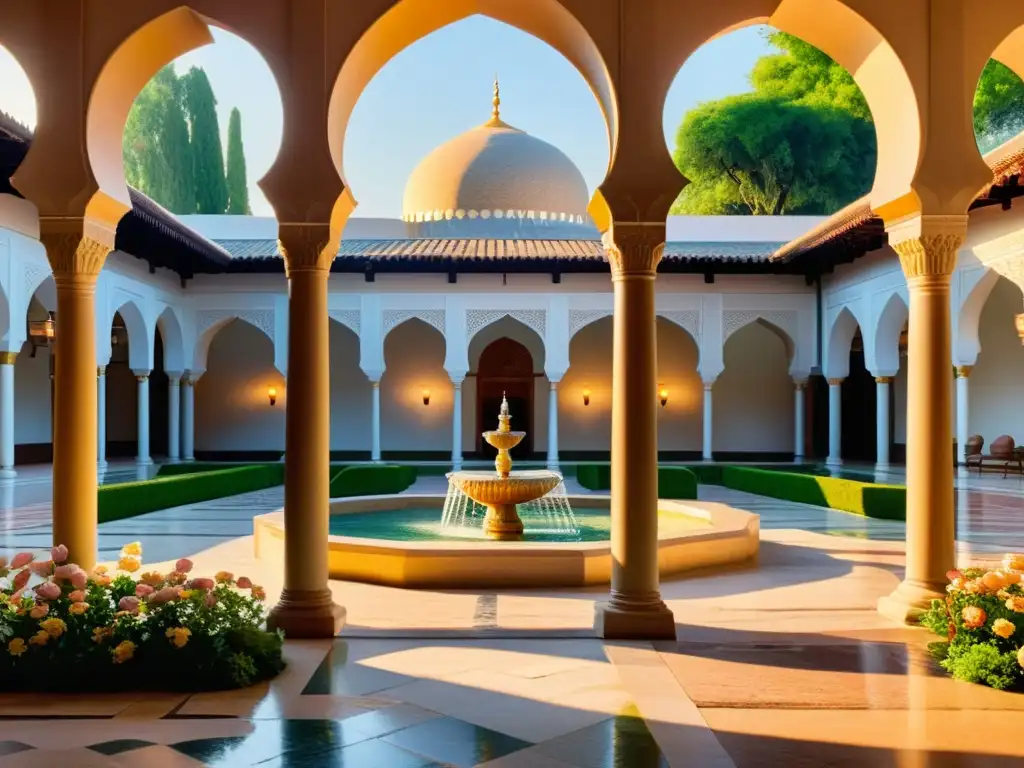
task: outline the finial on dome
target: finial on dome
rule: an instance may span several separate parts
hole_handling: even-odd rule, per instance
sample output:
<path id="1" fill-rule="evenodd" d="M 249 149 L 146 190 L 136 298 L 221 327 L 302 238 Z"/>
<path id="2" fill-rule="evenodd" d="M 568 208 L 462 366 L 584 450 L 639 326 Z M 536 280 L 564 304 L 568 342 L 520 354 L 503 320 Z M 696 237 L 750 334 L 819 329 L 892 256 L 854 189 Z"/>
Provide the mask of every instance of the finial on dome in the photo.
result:
<path id="1" fill-rule="evenodd" d="M 493 107 L 492 112 L 492 121 L 500 121 L 500 106 L 501 102 L 500 95 L 500 88 L 497 73 L 495 76 L 493 87 L 493 96 L 492 103 Z"/>

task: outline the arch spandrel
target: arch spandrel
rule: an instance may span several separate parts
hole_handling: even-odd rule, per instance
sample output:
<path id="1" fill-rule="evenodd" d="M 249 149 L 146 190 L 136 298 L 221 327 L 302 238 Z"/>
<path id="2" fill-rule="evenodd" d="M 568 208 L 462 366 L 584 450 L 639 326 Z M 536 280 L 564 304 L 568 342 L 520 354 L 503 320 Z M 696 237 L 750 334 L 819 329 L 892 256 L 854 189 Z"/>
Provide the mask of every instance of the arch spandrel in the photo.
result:
<path id="1" fill-rule="evenodd" d="M 899 354 L 899 343 L 901 334 L 909 319 L 908 299 L 897 289 L 882 300 L 882 307 L 871 330 L 871 338 L 865 340 L 865 366 L 874 376 L 894 376 L 900 367 Z"/>
<path id="2" fill-rule="evenodd" d="M 849 358 L 853 340 L 858 329 L 863 327 L 849 306 L 843 306 L 834 317 L 829 327 L 824 373 L 827 378 L 834 379 L 843 379 L 849 374 Z"/>

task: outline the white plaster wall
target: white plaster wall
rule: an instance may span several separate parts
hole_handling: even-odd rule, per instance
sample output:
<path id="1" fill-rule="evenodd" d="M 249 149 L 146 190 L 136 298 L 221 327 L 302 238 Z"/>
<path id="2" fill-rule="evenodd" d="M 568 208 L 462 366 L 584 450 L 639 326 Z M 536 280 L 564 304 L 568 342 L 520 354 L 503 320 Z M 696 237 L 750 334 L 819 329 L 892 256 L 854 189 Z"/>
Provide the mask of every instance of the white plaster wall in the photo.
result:
<path id="1" fill-rule="evenodd" d="M 717 451 L 792 452 L 794 421 L 794 386 L 788 370 L 787 350 L 783 340 L 773 331 L 755 321 L 735 332 L 727 341 L 724 350 L 725 369 L 716 381 L 713 391 L 713 449 Z"/>
<path id="2" fill-rule="evenodd" d="M 451 451 L 453 388 L 449 377 L 443 366 L 445 357 L 445 339 L 437 330 L 419 320 L 410 320 L 393 329 L 385 339 L 384 348 L 385 372 L 381 380 L 381 451 Z M 423 405 L 421 392 L 430 389 L 430 405 Z"/>
<path id="3" fill-rule="evenodd" d="M 207 370 L 195 387 L 195 448 L 199 451 L 221 451 L 284 450 L 285 408 L 287 401 L 287 389 L 281 375 L 274 367 L 273 345 L 264 333 L 245 322 L 236 320 L 224 326 L 213 339 L 209 351 Z M 269 406 L 267 389 L 271 384 L 277 387 L 278 398 L 276 407 Z"/>
<path id="4" fill-rule="evenodd" d="M 368 451 L 371 443 L 372 389 L 370 382 L 359 366 L 359 340 L 355 333 L 336 322 L 330 322 L 330 361 L 331 415 L 330 450 Z"/>
<path id="5" fill-rule="evenodd" d="M 14 420 L 16 444 L 43 444 L 51 442 L 51 421 L 49 363 L 49 350 L 45 347 L 38 349 L 35 358 L 30 356 L 32 345 L 26 342 L 17 358 L 15 366 L 15 403 Z"/>
<path id="6" fill-rule="evenodd" d="M 1014 315 L 1021 310 L 1021 291 L 1007 279 L 1000 279 L 994 287 L 982 311 L 979 331 L 981 350 L 969 381 L 969 433 L 983 435 L 986 447 L 999 435 L 1009 434 L 1018 442 L 1024 442 L 1024 350 L 1014 328 Z"/>

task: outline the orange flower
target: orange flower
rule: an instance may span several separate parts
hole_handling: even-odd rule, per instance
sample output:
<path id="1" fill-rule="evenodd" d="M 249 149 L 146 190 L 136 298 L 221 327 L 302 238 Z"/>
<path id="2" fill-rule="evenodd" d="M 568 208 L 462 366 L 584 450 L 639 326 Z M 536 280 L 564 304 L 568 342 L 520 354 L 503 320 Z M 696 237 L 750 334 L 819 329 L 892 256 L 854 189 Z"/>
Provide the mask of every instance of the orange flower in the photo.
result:
<path id="1" fill-rule="evenodd" d="M 27 647 L 25 641 L 21 638 L 15 638 L 8 643 L 8 650 L 9 654 L 16 657 L 25 653 Z"/>
<path id="2" fill-rule="evenodd" d="M 999 618 L 994 621 L 992 628 L 992 632 L 999 637 L 1006 639 L 1012 636 L 1016 630 L 1015 624 L 1007 619 Z"/>
<path id="3" fill-rule="evenodd" d="M 64 621 L 58 618 L 50 618 L 40 622 L 40 627 L 50 635 L 51 637 L 56 638 L 60 637 L 65 631 L 67 627 Z"/>
<path id="4" fill-rule="evenodd" d="M 985 611 L 981 607 L 975 606 L 966 606 L 962 611 L 961 615 L 965 627 L 972 629 L 978 628 L 984 625 L 987 618 Z"/>
<path id="5" fill-rule="evenodd" d="M 129 556 L 124 556 L 119 559 L 118 564 L 119 569 L 130 573 L 138 570 L 141 566 L 141 562 L 137 557 Z"/>
<path id="6" fill-rule="evenodd" d="M 49 605 L 46 603 L 38 603 L 32 607 L 29 613 L 30 617 L 34 619 L 42 619 L 49 613 Z"/>
<path id="7" fill-rule="evenodd" d="M 175 647 L 180 649 L 186 645 L 191 634 L 189 629 L 181 627 L 167 629 L 165 635 Z"/>
<path id="8" fill-rule="evenodd" d="M 136 649 L 136 645 L 130 641 L 125 640 L 120 643 L 114 648 L 112 650 L 113 659 L 114 663 L 121 663 L 132 658 Z"/>
<path id="9" fill-rule="evenodd" d="M 162 586 L 164 582 L 164 576 L 158 572 L 152 571 L 150 572 L 145 572 L 140 576 L 139 581 L 144 584 L 154 587 L 154 588 Z"/>
<path id="10" fill-rule="evenodd" d="M 29 640 L 29 644 L 32 645 L 45 646 L 50 638 L 49 634 L 44 630 L 40 630 Z"/>
<path id="11" fill-rule="evenodd" d="M 1018 651 L 1017 656 L 1018 664 L 1024 669 L 1024 645 Z"/>
<path id="12" fill-rule="evenodd" d="M 166 582 L 171 585 L 176 586 L 184 584 L 187 579 L 186 574 L 175 571 L 167 575 Z"/>
<path id="13" fill-rule="evenodd" d="M 69 607 L 69 612 L 74 615 L 83 615 L 87 611 L 89 607 L 88 603 L 82 602 L 74 602 Z"/>
<path id="14" fill-rule="evenodd" d="M 1007 599 L 1005 604 L 1007 609 L 1020 613 L 1024 613 L 1024 597 L 1011 597 Z"/>
<path id="15" fill-rule="evenodd" d="M 215 576 L 215 580 L 219 583 L 231 583 L 234 579 L 233 573 L 226 571 L 219 571 Z"/>
<path id="16" fill-rule="evenodd" d="M 254 599 L 258 601 L 262 601 L 266 599 L 266 594 L 264 589 L 261 586 L 255 585 L 251 589 L 251 595 Z"/>
<path id="17" fill-rule="evenodd" d="M 103 565 L 98 565 L 93 568 L 93 573 L 101 575 L 106 574 L 108 570 L 107 566 Z"/>
<path id="18" fill-rule="evenodd" d="M 105 639 L 113 634 L 113 629 L 108 627 L 95 627 L 92 632 L 93 636 L 93 641 L 99 644 L 101 644 Z"/>

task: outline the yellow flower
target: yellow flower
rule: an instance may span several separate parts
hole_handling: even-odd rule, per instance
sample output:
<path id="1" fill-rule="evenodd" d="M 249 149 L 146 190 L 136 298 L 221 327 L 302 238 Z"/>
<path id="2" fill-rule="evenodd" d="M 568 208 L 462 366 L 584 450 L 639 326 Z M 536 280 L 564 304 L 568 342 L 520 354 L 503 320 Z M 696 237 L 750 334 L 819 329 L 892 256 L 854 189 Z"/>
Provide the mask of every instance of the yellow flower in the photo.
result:
<path id="1" fill-rule="evenodd" d="M 1024 554 L 1014 553 L 1005 554 L 1002 562 L 1004 570 L 1013 571 L 1024 571 Z"/>
<path id="2" fill-rule="evenodd" d="M 13 656 L 21 656 L 26 650 L 26 642 L 21 638 L 15 638 L 8 643 L 8 652 Z"/>
<path id="3" fill-rule="evenodd" d="M 141 567 L 141 562 L 137 557 L 131 556 L 124 556 L 119 559 L 118 564 L 119 569 L 130 573 L 136 571 Z"/>
<path id="4" fill-rule="evenodd" d="M 167 629 L 165 633 L 175 647 L 180 649 L 186 645 L 191 634 L 189 629 L 181 627 Z"/>
<path id="5" fill-rule="evenodd" d="M 158 572 L 152 571 L 143 573 L 139 578 L 139 582 L 146 584 L 155 588 L 163 585 L 164 581 L 164 576 Z"/>
<path id="6" fill-rule="evenodd" d="M 1024 597 L 1010 597 L 1005 604 L 1007 609 L 1020 613 L 1024 613 Z"/>
<path id="7" fill-rule="evenodd" d="M 140 542 L 136 541 L 125 545 L 122 549 L 122 555 L 135 556 L 142 556 L 142 546 Z"/>
<path id="8" fill-rule="evenodd" d="M 184 600 L 188 599 L 195 594 L 194 590 L 182 589 L 178 591 L 178 597 Z"/>
<path id="9" fill-rule="evenodd" d="M 255 585 L 251 589 L 251 595 L 254 599 L 258 601 L 262 601 L 266 599 L 266 594 L 264 589 L 261 586 Z"/>
<path id="10" fill-rule="evenodd" d="M 93 572 L 95 574 L 102 575 L 108 573 L 108 568 L 104 565 L 98 565 L 94 567 Z"/>
<path id="11" fill-rule="evenodd" d="M 136 645 L 130 641 L 125 640 L 118 644 L 112 651 L 114 663 L 121 663 L 132 658 L 136 647 Z"/>
<path id="12" fill-rule="evenodd" d="M 49 634 L 44 630 L 39 630 L 29 641 L 29 645 L 34 645 L 45 646 L 50 638 Z"/>
<path id="13" fill-rule="evenodd" d="M 65 622 L 58 618 L 50 618 L 40 622 L 40 627 L 52 637 L 57 638 L 61 636 L 67 628 Z"/>
<path id="14" fill-rule="evenodd" d="M 69 612 L 74 615 L 82 615 L 88 610 L 89 606 L 86 602 L 77 602 L 71 604 L 69 608 Z"/>
<path id="15" fill-rule="evenodd" d="M 1001 618 L 994 621 L 992 627 L 992 632 L 996 635 L 1002 638 L 1009 638 L 1015 633 L 1016 627 L 1014 623 L 1006 619 Z"/>
<path id="16" fill-rule="evenodd" d="M 95 627 L 92 632 L 93 636 L 93 641 L 100 644 L 113 633 L 112 628 L 104 627 Z"/>
<path id="17" fill-rule="evenodd" d="M 215 576 L 215 580 L 219 583 L 228 583 L 232 582 L 234 578 L 232 573 L 227 571 L 219 571 Z"/>

